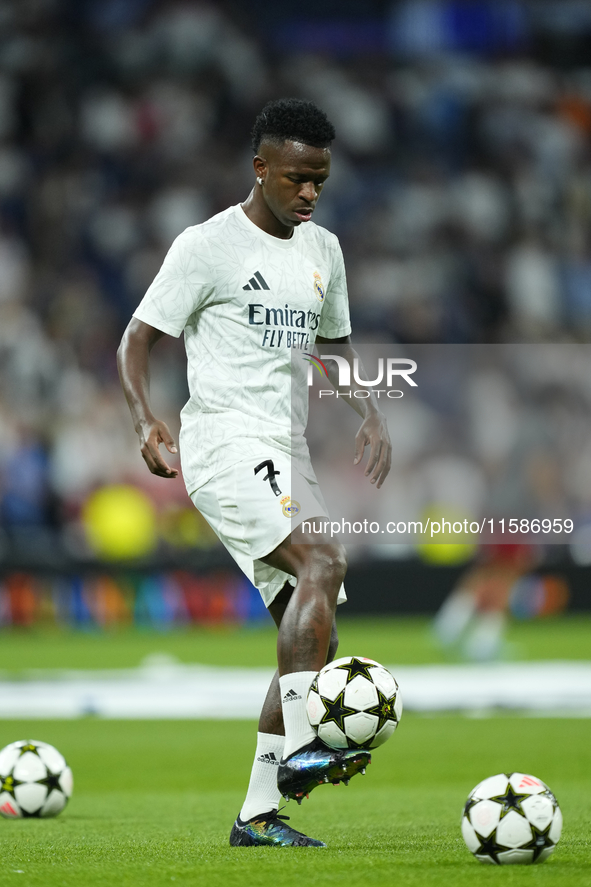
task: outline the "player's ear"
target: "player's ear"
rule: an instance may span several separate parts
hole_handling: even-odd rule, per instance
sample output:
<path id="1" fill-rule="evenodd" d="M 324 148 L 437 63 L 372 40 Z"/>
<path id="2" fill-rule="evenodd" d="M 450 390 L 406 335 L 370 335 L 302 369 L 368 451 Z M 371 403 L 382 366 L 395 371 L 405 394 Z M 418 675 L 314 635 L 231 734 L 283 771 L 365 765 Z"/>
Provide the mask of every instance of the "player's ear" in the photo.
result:
<path id="1" fill-rule="evenodd" d="M 268 166 L 267 162 L 264 158 L 257 154 L 253 159 L 253 165 L 257 178 L 261 178 L 264 180 L 267 172 Z"/>

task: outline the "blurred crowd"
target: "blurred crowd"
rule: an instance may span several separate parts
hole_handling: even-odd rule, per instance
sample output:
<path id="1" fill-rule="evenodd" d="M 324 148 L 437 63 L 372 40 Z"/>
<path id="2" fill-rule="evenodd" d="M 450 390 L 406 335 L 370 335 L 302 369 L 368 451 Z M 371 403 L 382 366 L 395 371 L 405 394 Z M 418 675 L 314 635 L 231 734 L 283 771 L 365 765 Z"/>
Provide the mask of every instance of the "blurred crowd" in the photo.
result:
<path id="1" fill-rule="evenodd" d="M 122 331 L 178 232 L 247 197 L 253 178 L 248 134 L 254 118 L 267 99 L 291 94 L 314 100 L 326 110 L 337 129 L 333 173 L 314 217 L 340 237 L 347 264 L 355 335 L 359 341 L 414 343 L 587 342 L 591 334 L 591 150 L 591 54 L 567 49 L 591 45 L 591 14 L 585 2 L 444 3 L 433 0 L 364 4 L 302 3 L 300 23 L 280 5 L 257 0 L 250 5 L 179 0 L 0 0 L 0 497 L 1 545 L 16 545 L 85 545 L 77 529 L 82 506 L 91 491 L 106 484 L 132 483 L 143 488 L 159 510 L 185 507 L 184 486 L 152 478 L 143 465 L 116 375 L 115 352 Z M 170 339 L 156 348 L 152 387 L 156 410 L 176 429 L 186 387 L 182 344 Z M 473 10 L 484 16 L 480 32 Z"/>
<path id="2" fill-rule="evenodd" d="M 207 576 L 179 570 L 153 572 L 143 575 L 114 575 L 106 570 L 89 575 L 73 573 L 65 575 L 43 576 L 21 572 L 8 573 L 0 585 L 0 628 L 12 626 L 20 628 L 43 627 L 77 628 L 85 631 L 130 626 L 166 630 L 176 626 L 232 624 L 258 621 L 265 618 L 266 611 L 259 593 L 246 578 L 233 572 L 213 570 Z"/>
<path id="3" fill-rule="evenodd" d="M 380 404 L 388 423 L 392 445 L 392 463 L 389 477 L 380 491 L 371 485 L 360 466 L 353 466 L 353 449 L 360 417 L 333 396 L 322 396 L 322 383 L 311 389 L 308 439 L 316 473 L 333 521 L 350 521 L 340 540 L 355 543 L 378 557 L 408 557 L 417 551 L 429 563 L 462 563 L 474 555 L 479 547 L 534 545 L 536 563 L 545 549 L 548 562 L 559 560 L 567 549 L 576 564 L 591 564 L 591 349 L 586 345 L 541 343 L 505 345 L 359 345 L 358 349 L 369 379 L 376 378 L 376 368 L 392 356 L 416 361 L 415 389 L 397 380 L 398 398 L 384 397 L 386 383 L 381 383 Z M 429 520 L 436 523 L 432 531 L 415 529 L 417 520 L 424 528 Z M 375 530 L 362 529 L 362 520 L 375 521 Z"/>

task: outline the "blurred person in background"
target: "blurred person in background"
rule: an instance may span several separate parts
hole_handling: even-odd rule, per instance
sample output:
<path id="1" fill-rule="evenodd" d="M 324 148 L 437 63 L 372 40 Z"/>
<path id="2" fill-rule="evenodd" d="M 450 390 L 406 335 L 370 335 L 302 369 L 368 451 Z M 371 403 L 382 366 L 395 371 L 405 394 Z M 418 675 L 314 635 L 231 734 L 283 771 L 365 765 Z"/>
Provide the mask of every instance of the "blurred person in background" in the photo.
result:
<path id="1" fill-rule="evenodd" d="M 503 652 L 504 634 L 510 610 L 511 594 L 519 580 L 538 565 L 540 556 L 534 545 L 523 544 L 498 543 L 482 545 L 474 564 L 464 571 L 437 613 L 434 622 L 435 635 L 443 648 L 447 650 L 458 650 L 466 659 L 474 661 L 487 661 L 499 659 Z"/>

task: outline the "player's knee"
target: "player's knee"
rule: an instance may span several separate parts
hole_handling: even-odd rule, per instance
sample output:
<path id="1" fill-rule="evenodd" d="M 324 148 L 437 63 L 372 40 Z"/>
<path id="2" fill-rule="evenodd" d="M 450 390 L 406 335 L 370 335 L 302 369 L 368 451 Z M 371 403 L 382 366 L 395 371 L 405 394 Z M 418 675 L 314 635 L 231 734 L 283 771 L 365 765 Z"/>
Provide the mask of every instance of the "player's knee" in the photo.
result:
<path id="1" fill-rule="evenodd" d="M 310 566 L 314 573 L 319 574 L 322 584 L 337 589 L 337 594 L 344 579 L 347 568 L 347 564 L 344 546 L 331 544 L 327 545 L 314 546 L 311 551 Z"/>
<path id="2" fill-rule="evenodd" d="M 346 550 L 344 546 L 338 545 L 340 546 L 335 546 L 337 550 L 333 559 L 333 569 L 339 585 L 339 589 L 345 578 L 348 565 L 347 563 Z"/>

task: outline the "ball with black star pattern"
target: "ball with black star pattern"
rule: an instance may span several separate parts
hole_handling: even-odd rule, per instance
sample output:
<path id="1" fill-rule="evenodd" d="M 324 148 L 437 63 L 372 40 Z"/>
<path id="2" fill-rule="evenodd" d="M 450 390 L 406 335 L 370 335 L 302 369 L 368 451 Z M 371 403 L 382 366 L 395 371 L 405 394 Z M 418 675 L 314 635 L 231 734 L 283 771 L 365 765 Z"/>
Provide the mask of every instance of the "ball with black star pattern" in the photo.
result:
<path id="1" fill-rule="evenodd" d="M 357 657 L 350 657 L 340 665 L 336 666 L 336 668 L 347 671 L 348 675 L 348 682 L 352 681 L 357 675 L 361 675 L 371 681 L 372 677 L 370 672 L 371 666 L 376 664 L 371 660 L 364 659 Z"/>
<path id="2" fill-rule="evenodd" d="M 324 696 L 320 697 L 325 710 L 320 720 L 320 724 L 325 724 L 332 723 L 336 724 L 341 731 L 345 731 L 344 719 L 348 716 L 356 713 L 356 708 L 347 707 L 344 702 L 344 689 L 333 701 Z"/>
<path id="3" fill-rule="evenodd" d="M 395 709 L 396 703 L 396 693 L 388 697 L 377 687 L 376 688 L 378 695 L 378 704 L 366 710 L 368 713 L 373 714 L 379 718 L 378 722 L 377 733 L 389 722 L 397 723 L 397 717 Z"/>
<path id="4" fill-rule="evenodd" d="M 397 683 L 389 671 L 375 661 L 364 657 L 355 656 L 342 658 L 325 666 L 316 677 L 311 686 L 307 701 L 308 716 L 311 724 L 325 743 L 334 748 L 374 748 L 386 741 L 397 727 L 402 711 L 402 701 Z"/>
<path id="5" fill-rule="evenodd" d="M 562 826 L 562 814 L 555 796 L 545 784 L 536 777 L 520 772 L 496 774 L 478 784 L 470 794 L 464 808 L 462 819 L 462 834 L 469 849 L 479 861 L 499 865 L 541 863 L 553 852 L 561 834 Z"/>
<path id="6" fill-rule="evenodd" d="M 502 809 L 501 818 L 506 815 L 512 810 L 514 810 L 519 813 L 523 814 L 521 803 L 525 798 L 529 797 L 529 793 L 519 794 L 514 792 L 510 782 L 504 793 L 497 796 L 494 796 L 490 799 L 497 801 L 502 805 Z"/>
<path id="7" fill-rule="evenodd" d="M 22 740 L 10 744 L 0 751 L 0 814 L 6 818 L 45 818 L 55 816 L 63 810 L 72 792 L 73 784 L 72 773 L 65 760 L 58 750 L 47 743 L 34 740 Z"/>

